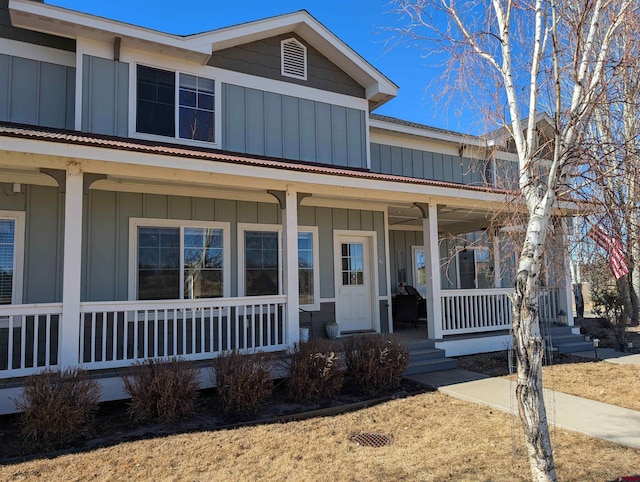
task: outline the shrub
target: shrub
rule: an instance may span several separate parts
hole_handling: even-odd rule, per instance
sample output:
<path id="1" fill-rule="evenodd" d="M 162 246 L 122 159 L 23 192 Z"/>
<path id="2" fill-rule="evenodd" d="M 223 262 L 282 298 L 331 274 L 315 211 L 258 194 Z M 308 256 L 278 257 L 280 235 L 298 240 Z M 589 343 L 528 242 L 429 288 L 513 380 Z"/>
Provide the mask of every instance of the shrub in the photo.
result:
<path id="1" fill-rule="evenodd" d="M 312 339 L 306 342 L 294 344 L 287 360 L 288 378 L 288 395 L 296 401 L 315 401 L 332 396 L 341 389 L 344 378 L 344 371 L 341 366 L 335 343 L 321 339 Z"/>
<path id="2" fill-rule="evenodd" d="M 25 442 L 32 442 L 37 448 L 50 449 L 68 444 L 87 434 L 90 422 L 94 419 L 101 393 L 100 385 L 83 370 L 75 368 L 70 368 L 63 370 L 46 370 L 26 378 L 23 386 L 21 399 L 14 401 L 18 410 L 22 412 L 20 416 L 21 434 Z"/>
<path id="3" fill-rule="evenodd" d="M 168 359 L 150 359 L 133 364 L 131 368 L 131 374 L 122 377 L 125 390 L 131 397 L 128 410 L 133 419 L 138 421 L 149 420 L 157 420 L 165 422 L 170 422 L 190 417 L 195 414 L 196 404 L 200 386 L 198 378 L 198 369 L 194 367 L 187 361 L 179 357 L 175 357 Z"/>
<path id="4" fill-rule="evenodd" d="M 273 385 L 270 372 L 261 353 L 257 353 L 245 355 L 233 350 L 221 354 L 213 361 L 212 372 L 212 380 L 217 386 L 217 392 L 224 412 L 231 415 L 240 416 L 246 416 L 255 413 L 260 403 L 271 394 Z"/>
<path id="5" fill-rule="evenodd" d="M 353 337 L 347 340 L 345 346 L 345 361 L 347 374 L 358 389 L 368 392 L 375 392 L 388 389 L 398 384 L 401 374 L 407 369 L 409 354 L 407 348 L 400 342 L 390 335 L 365 335 Z"/>

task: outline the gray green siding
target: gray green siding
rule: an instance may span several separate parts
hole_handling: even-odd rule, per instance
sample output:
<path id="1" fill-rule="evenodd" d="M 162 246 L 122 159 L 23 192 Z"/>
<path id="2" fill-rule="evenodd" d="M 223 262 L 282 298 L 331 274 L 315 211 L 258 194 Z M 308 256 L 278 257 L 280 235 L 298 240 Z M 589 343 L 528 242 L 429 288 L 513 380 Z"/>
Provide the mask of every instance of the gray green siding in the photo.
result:
<path id="1" fill-rule="evenodd" d="M 62 255 L 64 196 L 59 193 L 56 187 L 33 186 L 23 185 L 21 193 L 12 193 L 11 184 L 2 184 L 0 191 L 0 210 L 26 212 L 23 284 L 23 303 L 34 303 L 60 302 L 62 298 Z"/>
<path id="2" fill-rule="evenodd" d="M 49 127 L 74 129 L 75 91 L 75 68 L 34 60 L 0 54 L 0 120 Z"/>
<path id="3" fill-rule="evenodd" d="M 228 84 L 222 84 L 222 125 L 223 131 L 222 148 L 231 151 L 331 165 L 358 168 L 367 168 L 365 112 L 359 110 L 236 86 Z"/>
<path id="4" fill-rule="evenodd" d="M 129 64 L 91 56 L 83 54 L 82 122 L 82 130 L 87 132 L 128 137 Z"/>
<path id="5" fill-rule="evenodd" d="M 485 179 L 491 180 L 488 161 L 481 159 L 476 159 L 394 146 L 371 143 L 371 172 L 396 175 L 417 178 L 480 186 L 486 185 Z"/>
<path id="6" fill-rule="evenodd" d="M 0 38 L 4 38 L 48 47 L 68 51 L 75 52 L 76 48 L 76 43 L 75 39 L 70 39 L 24 29 L 11 26 L 10 14 L 8 8 L 8 0 L 0 0 Z"/>
<path id="7" fill-rule="evenodd" d="M 237 223 L 280 224 L 282 216 L 277 204 L 198 198 L 91 190 L 86 199 L 86 219 L 84 236 L 83 289 L 83 300 L 91 301 L 124 300 L 128 299 L 128 281 L 129 217 L 230 222 L 231 294 L 237 296 Z M 380 212 L 300 206 L 298 223 L 302 226 L 317 226 L 319 231 L 320 285 L 320 298 L 334 298 L 333 229 L 377 231 L 378 259 L 384 259 L 384 217 Z M 379 265 L 379 295 L 386 295 L 386 279 L 383 265 Z"/>
<path id="8" fill-rule="evenodd" d="M 286 34 L 275 37 L 258 41 L 219 51 L 213 53 L 208 65 L 216 67 L 266 78 L 274 79 L 361 98 L 365 98 L 364 88 L 319 52 L 299 37 L 291 34 Z M 301 80 L 281 75 L 281 41 L 293 37 L 305 45 L 307 49 L 307 80 Z"/>

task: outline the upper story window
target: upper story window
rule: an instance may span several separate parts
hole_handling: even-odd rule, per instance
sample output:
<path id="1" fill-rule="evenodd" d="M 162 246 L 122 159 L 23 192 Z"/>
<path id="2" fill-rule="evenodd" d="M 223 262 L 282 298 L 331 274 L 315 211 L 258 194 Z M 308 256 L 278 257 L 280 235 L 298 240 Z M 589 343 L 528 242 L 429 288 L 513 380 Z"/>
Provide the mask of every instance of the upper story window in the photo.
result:
<path id="1" fill-rule="evenodd" d="M 292 38 L 281 41 L 281 75 L 296 78 L 303 80 L 307 80 L 307 50 L 305 46 L 295 38 Z"/>
<path id="2" fill-rule="evenodd" d="M 137 69 L 136 114 L 136 132 L 156 135 L 215 143 L 214 101 L 215 97 L 215 81 L 208 78 L 182 73 L 138 65 Z"/>

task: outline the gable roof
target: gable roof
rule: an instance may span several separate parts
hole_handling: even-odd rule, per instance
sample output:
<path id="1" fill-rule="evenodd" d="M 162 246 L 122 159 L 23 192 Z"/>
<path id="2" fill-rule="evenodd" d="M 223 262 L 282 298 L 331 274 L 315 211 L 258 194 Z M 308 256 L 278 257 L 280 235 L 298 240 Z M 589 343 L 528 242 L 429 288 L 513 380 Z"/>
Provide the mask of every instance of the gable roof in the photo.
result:
<path id="1" fill-rule="evenodd" d="M 181 57 L 205 64 L 213 52 L 286 33 L 296 33 L 362 86 L 373 110 L 397 95 L 398 86 L 376 69 L 305 10 L 186 36 L 170 34 L 29 0 L 9 0 L 9 9 L 13 26 L 73 38 L 83 37 L 111 42 L 118 37 L 140 49 Z"/>

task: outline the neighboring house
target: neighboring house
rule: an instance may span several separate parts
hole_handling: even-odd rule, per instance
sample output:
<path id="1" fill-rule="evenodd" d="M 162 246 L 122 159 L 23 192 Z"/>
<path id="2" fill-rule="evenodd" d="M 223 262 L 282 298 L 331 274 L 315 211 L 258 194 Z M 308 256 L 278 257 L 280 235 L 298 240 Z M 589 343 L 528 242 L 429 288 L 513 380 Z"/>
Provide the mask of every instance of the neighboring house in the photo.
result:
<path id="1" fill-rule="evenodd" d="M 496 149 L 493 141 L 376 115 L 374 109 L 395 97 L 398 87 L 304 11 L 184 37 L 172 35 L 27 0 L 0 0 L 0 300 L 0 378 L 11 379 L 36 372 L 43 367 L 80 366 L 89 370 L 117 368 L 148 357 L 180 355 L 192 360 L 207 359 L 228 348 L 282 351 L 298 340 L 301 326 L 311 328 L 311 336 L 323 336 L 326 321 L 337 320 L 342 335 L 358 332 L 393 332 L 392 299 L 401 283 L 415 285 L 427 299 L 428 337 L 453 355 L 504 348 L 510 323 L 510 282 L 514 265 L 493 240 L 478 244 L 494 210 L 505 200 L 504 182 L 515 182 L 516 156 Z M 569 284 L 563 275 L 544 294 L 544 316 L 552 320 L 562 308 L 572 326 Z M 3 389 L 0 412 L 13 411 L 9 389 Z M 495 332 L 501 335 L 469 338 L 461 335 Z"/>

